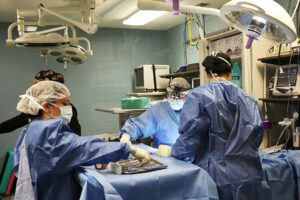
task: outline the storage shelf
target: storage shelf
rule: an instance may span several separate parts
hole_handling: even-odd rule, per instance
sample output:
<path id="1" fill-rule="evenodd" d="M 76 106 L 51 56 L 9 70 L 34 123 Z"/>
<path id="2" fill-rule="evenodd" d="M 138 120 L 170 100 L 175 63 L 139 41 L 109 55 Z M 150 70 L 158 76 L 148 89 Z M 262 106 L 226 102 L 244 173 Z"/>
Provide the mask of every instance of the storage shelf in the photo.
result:
<path id="1" fill-rule="evenodd" d="M 160 75 L 161 78 L 166 78 L 175 77 L 179 77 L 183 76 L 188 77 L 198 77 L 200 72 L 199 70 L 193 70 L 189 71 L 181 72 L 169 74 Z"/>
<path id="2" fill-rule="evenodd" d="M 137 112 L 143 112 L 147 110 L 148 109 L 130 109 L 114 108 L 95 108 L 95 111 L 105 112 L 115 114 L 123 114 Z"/>
<path id="3" fill-rule="evenodd" d="M 300 98 L 289 98 L 281 97 L 283 98 L 277 97 L 279 98 L 273 97 L 271 98 L 260 98 L 258 99 L 264 102 L 285 102 L 290 101 L 297 102 L 299 101 L 300 103 Z"/>
<path id="4" fill-rule="evenodd" d="M 291 54 L 283 54 L 285 55 L 281 55 L 279 56 L 281 57 L 275 56 L 268 57 L 262 58 L 257 59 L 262 62 L 262 63 L 278 65 L 285 65 L 289 64 L 290 60 Z M 293 53 L 292 57 L 291 64 L 293 64 L 297 63 L 298 59 L 298 53 Z"/>

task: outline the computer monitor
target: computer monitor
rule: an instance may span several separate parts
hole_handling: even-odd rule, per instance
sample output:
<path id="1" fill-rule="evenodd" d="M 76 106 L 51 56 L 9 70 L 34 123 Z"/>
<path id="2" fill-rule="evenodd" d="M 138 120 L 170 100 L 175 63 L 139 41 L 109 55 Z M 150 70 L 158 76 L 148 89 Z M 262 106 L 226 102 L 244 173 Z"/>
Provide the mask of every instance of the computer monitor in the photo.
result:
<path id="1" fill-rule="evenodd" d="M 168 85 L 170 80 L 167 78 L 161 78 L 160 75 L 164 75 L 170 73 L 169 65 L 141 65 L 134 68 L 134 89 L 137 90 L 147 91 L 151 91 L 156 90 L 154 89 L 161 90 L 166 89 Z M 155 75 L 155 80 L 154 77 L 154 73 Z M 152 70 L 155 69 L 154 71 Z"/>
<path id="2" fill-rule="evenodd" d="M 273 95 L 278 96 L 289 96 L 300 95 L 300 82 L 297 80 L 300 80 L 300 74 L 299 65 L 295 64 L 291 65 L 287 65 L 281 66 L 276 69 L 275 82 L 273 91 Z"/>
<path id="3" fill-rule="evenodd" d="M 196 88 L 196 87 L 200 86 L 200 78 L 198 77 L 196 78 L 192 78 L 192 88 Z"/>

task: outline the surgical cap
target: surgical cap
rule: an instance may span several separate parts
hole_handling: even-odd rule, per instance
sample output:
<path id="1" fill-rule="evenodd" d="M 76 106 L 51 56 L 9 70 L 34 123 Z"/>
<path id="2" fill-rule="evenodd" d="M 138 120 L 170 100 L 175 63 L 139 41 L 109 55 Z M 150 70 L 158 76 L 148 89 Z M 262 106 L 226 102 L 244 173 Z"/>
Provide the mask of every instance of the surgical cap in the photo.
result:
<path id="1" fill-rule="evenodd" d="M 169 85 L 170 86 L 174 86 L 180 88 L 186 89 L 190 89 L 190 85 L 188 81 L 185 79 L 181 77 L 177 77 L 177 78 L 172 79 Z"/>
<path id="2" fill-rule="evenodd" d="M 53 81 L 42 81 L 36 84 L 35 84 L 28 89 L 27 90 L 25 95 L 20 95 L 21 99 L 18 103 L 17 106 L 17 110 L 24 113 L 33 115 L 37 115 L 40 109 L 43 109 L 42 104 L 44 102 L 56 102 L 56 101 L 70 96 L 70 92 L 66 86 L 60 83 Z"/>
<path id="3" fill-rule="evenodd" d="M 226 54 L 222 53 L 218 53 L 215 55 L 211 55 L 206 57 L 202 63 L 202 64 L 205 68 L 206 73 L 210 73 L 211 70 L 213 72 L 211 73 L 215 73 L 219 74 L 231 72 L 232 68 L 232 63 L 230 57 Z"/>
<path id="4" fill-rule="evenodd" d="M 35 75 L 35 79 L 40 80 L 49 80 L 58 82 L 63 83 L 65 82 L 64 79 L 63 75 L 52 70 L 46 69 L 44 69 L 40 71 Z"/>

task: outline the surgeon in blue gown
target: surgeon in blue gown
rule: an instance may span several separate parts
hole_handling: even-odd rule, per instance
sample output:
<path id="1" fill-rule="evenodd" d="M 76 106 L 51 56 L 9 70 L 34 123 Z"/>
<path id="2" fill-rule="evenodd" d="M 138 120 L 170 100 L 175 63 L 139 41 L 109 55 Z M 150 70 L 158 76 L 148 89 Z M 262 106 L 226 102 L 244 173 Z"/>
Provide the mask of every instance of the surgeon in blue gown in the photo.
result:
<path id="1" fill-rule="evenodd" d="M 232 83 L 232 65 L 230 57 L 222 53 L 215 53 L 205 58 L 202 64 L 205 68 L 208 77 L 211 81 L 210 83 L 193 89 L 188 95 L 182 110 L 180 118 L 181 122 L 179 130 L 180 135 L 172 148 L 172 156 L 178 159 L 185 159 L 190 157 L 194 157 L 193 163 L 206 170 L 215 181 L 217 185 L 219 196 L 221 200 L 254 200 L 259 199 L 259 194 L 261 187 L 262 168 L 258 152 L 258 148 L 263 140 L 263 133 L 262 120 L 257 102 L 240 88 Z"/>
<path id="2" fill-rule="evenodd" d="M 18 111 L 37 116 L 32 122 L 24 128 L 17 142 L 14 152 L 14 171 L 18 178 L 15 199 L 34 199 L 48 199 L 63 200 L 74 199 L 78 199 L 80 194 L 80 188 L 78 191 L 76 181 L 73 175 L 75 169 L 80 165 L 84 166 L 118 161 L 121 159 L 127 159 L 130 152 L 138 158 L 143 158 L 145 151 L 128 145 L 123 143 L 112 143 L 101 140 L 91 136 L 79 136 L 73 133 L 68 124 L 72 116 L 72 108 L 70 105 L 70 92 L 63 84 L 52 81 L 43 81 L 34 85 L 27 90 L 25 95 L 20 95 L 21 99 L 16 107 Z"/>
<path id="3" fill-rule="evenodd" d="M 179 135 L 178 132 L 180 111 L 184 103 L 187 94 L 190 89 L 190 85 L 187 80 L 181 77 L 173 79 L 170 83 L 168 87 L 168 101 L 160 102 L 152 106 L 145 112 L 136 118 L 132 118 L 128 119 L 122 129 L 120 130 L 119 135 L 121 139 L 121 142 L 128 142 L 126 143 L 134 142 L 140 138 L 146 138 L 154 135 L 154 144 L 157 149 L 161 145 L 173 145 Z"/>

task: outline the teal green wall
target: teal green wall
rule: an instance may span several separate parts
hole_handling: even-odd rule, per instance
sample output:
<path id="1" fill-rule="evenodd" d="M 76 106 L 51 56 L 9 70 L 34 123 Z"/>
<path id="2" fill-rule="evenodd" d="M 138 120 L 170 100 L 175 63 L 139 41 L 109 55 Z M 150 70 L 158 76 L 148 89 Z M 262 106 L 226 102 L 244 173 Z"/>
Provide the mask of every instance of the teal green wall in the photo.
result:
<path id="1" fill-rule="evenodd" d="M 102 133 L 116 133 L 118 130 L 118 116 L 112 114 L 93 111 L 98 107 L 116 107 L 120 106 L 120 100 L 125 97 L 127 92 L 131 92 L 133 84 L 133 67 L 142 64 L 170 64 L 172 72 L 176 71 L 177 67 L 185 64 L 184 51 L 185 51 L 183 35 L 184 23 L 166 31 L 150 31 L 100 28 L 96 34 L 90 35 L 80 32 L 79 35 L 86 37 L 91 41 L 94 56 L 88 57 L 85 64 L 70 66 L 67 71 L 63 71 L 63 66 L 50 60 L 48 66 L 44 66 L 38 51 L 20 49 L 15 47 L 6 47 L 5 42 L 7 35 L 7 31 L 8 23 L 0 23 L 0 90 L 1 94 L 0 103 L 0 122 L 8 119 L 18 114 L 15 108 L 19 99 L 18 96 L 24 93 L 26 89 L 32 85 L 34 75 L 43 68 L 50 68 L 63 74 L 66 80 L 66 84 L 72 93 L 71 100 L 78 110 L 83 135 L 92 135 Z M 7 150 L 13 148 L 21 130 L 20 128 L 14 132 L 0 135 L 0 169 L 2 166 L 3 158 Z M 208 15 L 205 19 L 205 25 L 206 33 L 215 32 L 228 26 L 218 18 Z M 194 47 L 191 54 L 187 48 L 187 63 L 192 63 L 197 61 L 198 53 Z M 286 0 L 277 0 L 281 5 L 286 6 Z M 292 1 L 291 12 L 294 5 L 296 1 Z"/>
<path id="2" fill-rule="evenodd" d="M 19 95 L 25 93 L 25 90 L 33 84 L 33 77 L 40 69 L 47 68 L 54 70 L 63 74 L 65 78 L 67 87 L 71 90 L 71 100 L 78 110 L 79 116 L 79 121 L 82 127 L 82 135 L 91 135 L 103 133 L 117 133 L 119 126 L 118 115 L 94 111 L 98 107 L 120 107 L 120 103 L 122 98 L 126 97 L 126 93 L 131 92 L 133 84 L 133 67 L 143 64 L 168 64 L 170 55 L 167 40 L 167 36 L 166 31 L 151 31 L 119 29 L 106 29 L 100 28 L 96 34 L 90 35 L 78 31 L 78 35 L 86 37 L 90 40 L 94 54 L 92 57 L 88 57 L 86 61 L 80 65 L 69 65 L 68 70 L 64 71 L 63 65 L 48 59 L 48 66 L 44 66 L 43 62 L 39 55 L 39 51 L 21 49 L 16 47 L 6 47 L 5 42 L 7 38 L 7 33 L 8 23 L 0 23 L 0 90 L 1 94 L 0 103 L 0 122 L 1 122 L 17 115 L 16 106 L 19 99 Z M 21 130 L 21 128 L 10 133 L 0 134 L 0 170 L 7 149 L 13 149 Z"/>
<path id="3" fill-rule="evenodd" d="M 169 62 L 171 69 L 172 72 L 174 72 L 178 69 L 176 68 L 179 67 L 185 64 L 184 61 L 184 42 L 183 35 L 184 25 L 182 24 L 179 25 L 166 31 L 167 37 L 167 45 L 169 49 Z"/>
<path id="4" fill-rule="evenodd" d="M 198 50 L 194 45 L 190 50 L 187 45 L 187 48 L 184 47 L 184 31 L 185 27 L 184 23 L 179 25 L 175 27 L 166 31 L 167 33 L 167 45 L 169 49 L 169 63 L 171 67 L 172 72 L 176 72 L 177 68 L 186 64 L 191 64 L 192 63 L 199 62 L 199 54 Z M 192 38 L 195 39 L 197 35 L 197 32 L 195 28 L 194 24 L 192 27 Z M 189 40 L 188 29 L 187 27 L 186 34 L 186 40 Z M 185 58 L 184 54 L 186 50 L 186 63 L 185 62 Z"/>

